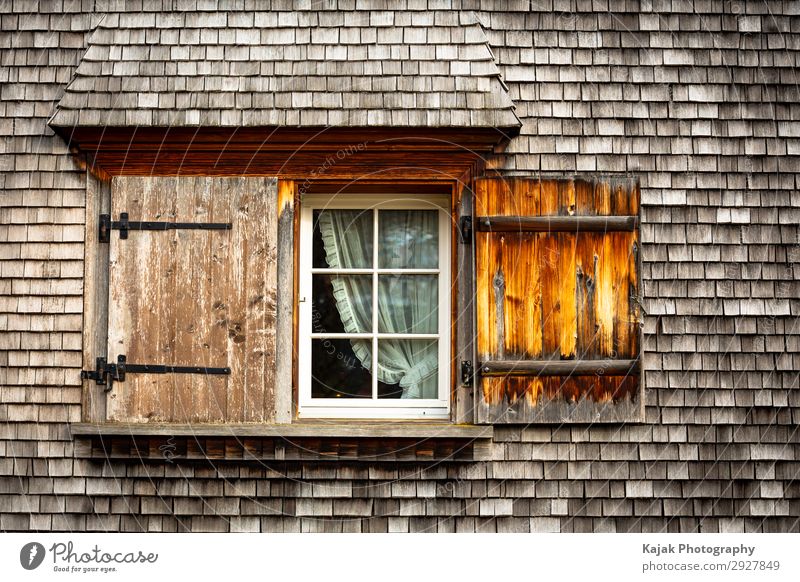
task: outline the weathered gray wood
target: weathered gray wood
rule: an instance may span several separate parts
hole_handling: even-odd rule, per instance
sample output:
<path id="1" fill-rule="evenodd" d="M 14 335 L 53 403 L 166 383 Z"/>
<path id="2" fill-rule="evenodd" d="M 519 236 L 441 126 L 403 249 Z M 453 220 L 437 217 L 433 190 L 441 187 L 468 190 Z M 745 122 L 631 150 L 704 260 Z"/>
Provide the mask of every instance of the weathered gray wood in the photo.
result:
<path id="1" fill-rule="evenodd" d="M 278 196 L 277 211 L 278 215 L 277 234 L 277 295 L 276 334 L 275 411 L 275 422 L 290 422 L 294 416 L 292 408 L 294 400 L 292 396 L 294 351 L 293 347 L 294 329 L 294 234 L 295 212 L 294 208 L 295 184 L 290 180 L 280 180 L 278 184 Z"/>
<path id="2" fill-rule="evenodd" d="M 644 421 L 644 408 L 643 399 L 612 401 L 601 403 L 586 399 L 581 399 L 575 402 L 560 400 L 543 400 L 534 407 L 525 398 L 521 398 L 511 403 L 506 399 L 496 406 L 479 406 L 478 422 L 493 424 L 527 424 L 535 422 L 539 424 L 584 423 L 591 424 L 632 422 Z"/>
<path id="3" fill-rule="evenodd" d="M 98 243 L 98 223 L 100 214 L 109 212 L 111 184 L 95 176 L 87 169 L 86 178 L 87 182 L 85 210 L 86 229 L 84 246 L 83 329 L 82 342 L 83 350 L 83 370 L 94 370 L 96 366 L 96 357 L 105 357 L 107 348 L 108 310 L 108 244 Z M 106 420 L 106 400 L 104 388 L 92 380 L 84 380 L 82 402 L 82 420 L 96 422 Z"/>
<path id="4" fill-rule="evenodd" d="M 456 423 L 474 423 L 474 379 L 471 385 L 465 385 L 461 378 L 461 362 L 470 360 L 475 366 L 474 337 L 474 240 L 470 240 L 463 244 L 457 235 L 453 241 L 457 257 L 457 271 L 454 278 L 457 286 L 454 313 L 456 319 L 455 350 L 455 397 L 452 417 Z M 473 216 L 473 194 L 471 189 L 464 184 L 458 184 L 456 194 L 455 217 Z"/>
<path id="5" fill-rule="evenodd" d="M 240 244 L 232 249 L 233 256 L 240 252 L 243 260 L 242 280 L 246 285 L 244 312 L 244 332 L 245 336 L 244 355 L 246 374 L 243 380 L 243 414 L 228 417 L 233 421 L 240 419 L 249 422 L 271 422 L 274 418 L 274 396 L 277 391 L 275 382 L 277 273 L 277 180 L 273 178 L 258 179 L 238 178 L 234 187 L 242 193 L 236 215 L 242 226 L 240 230 L 242 238 Z"/>
<path id="6" fill-rule="evenodd" d="M 476 219 L 476 230 L 483 232 L 597 232 L 634 231 L 638 226 L 638 216 L 496 216 L 481 216 Z"/>
<path id="7" fill-rule="evenodd" d="M 272 418 L 274 405 L 275 304 L 276 182 L 274 178 L 198 178 L 139 177 L 113 179 L 112 214 L 128 212 L 133 220 L 167 220 L 179 222 L 232 222 L 232 230 L 136 231 L 125 241 L 112 231 L 110 246 L 109 319 L 108 357 L 113 360 L 123 352 L 131 362 L 231 368 L 231 376 L 129 374 L 125 382 L 115 382 L 108 398 L 108 420 L 136 422 L 266 422 Z"/>
<path id="8" fill-rule="evenodd" d="M 404 421 L 393 423 L 372 423 L 366 422 L 341 424 L 304 422 L 288 424 L 205 424 L 75 423 L 70 426 L 72 436 L 110 435 L 216 436 L 259 437 L 330 437 L 371 438 L 470 438 L 491 439 L 493 435 L 493 426 L 460 425 L 439 423 Z"/>
<path id="9" fill-rule="evenodd" d="M 492 282 L 495 310 L 495 322 L 497 341 L 497 357 L 501 359 L 505 357 L 505 312 L 504 308 L 505 302 L 505 277 L 501 266 L 498 268 L 494 275 Z"/>
<path id="10" fill-rule="evenodd" d="M 549 376 L 572 376 L 607 375 L 639 375 L 638 360 L 634 359 L 617 360 L 607 359 L 598 359 L 594 360 L 495 360 L 480 362 L 480 373 L 484 375 L 526 375 Z"/>

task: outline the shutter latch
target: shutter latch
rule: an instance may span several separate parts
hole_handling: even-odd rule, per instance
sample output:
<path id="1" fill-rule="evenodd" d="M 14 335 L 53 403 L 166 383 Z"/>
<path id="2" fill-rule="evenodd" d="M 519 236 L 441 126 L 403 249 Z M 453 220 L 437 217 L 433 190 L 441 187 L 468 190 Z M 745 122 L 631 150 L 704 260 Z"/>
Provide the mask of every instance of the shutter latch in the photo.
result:
<path id="1" fill-rule="evenodd" d="M 184 373 L 220 375 L 229 375 L 231 372 L 230 368 L 224 367 L 218 368 L 194 366 L 178 366 L 147 364 L 128 364 L 125 355 L 119 355 L 115 364 L 109 364 L 105 357 L 97 357 L 96 362 L 96 369 L 89 371 L 84 369 L 81 373 L 81 379 L 95 380 L 96 384 L 106 386 L 106 391 L 111 390 L 112 381 L 124 382 L 128 373 L 149 373 L 153 374 Z"/>
<path id="2" fill-rule="evenodd" d="M 472 386 L 474 379 L 474 369 L 472 361 L 461 361 L 461 381 L 462 385 L 467 386 Z"/>
<path id="3" fill-rule="evenodd" d="M 195 223 L 173 222 L 143 221 L 130 221 L 128 213 L 124 212 L 120 214 L 120 221 L 115 221 L 111 220 L 111 215 L 107 214 L 101 214 L 99 218 L 99 231 L 98 238 L 99 242 L 106 243 L 110 242 L 110 230 L 120 230 L 120 239 L 127 239 L 129 230 L 138 230 L 161 231 L 180 229 L 209 230 L 228 230 L 232 229 L 232 223 Z"/>
<path id="4" fill-rule="evenodd" d="M 459 228 L 461 240 L 461 244 L 470 244 L 472 240 L 473 223 L 472 216 L 461 216 L 459 223 Z"/>

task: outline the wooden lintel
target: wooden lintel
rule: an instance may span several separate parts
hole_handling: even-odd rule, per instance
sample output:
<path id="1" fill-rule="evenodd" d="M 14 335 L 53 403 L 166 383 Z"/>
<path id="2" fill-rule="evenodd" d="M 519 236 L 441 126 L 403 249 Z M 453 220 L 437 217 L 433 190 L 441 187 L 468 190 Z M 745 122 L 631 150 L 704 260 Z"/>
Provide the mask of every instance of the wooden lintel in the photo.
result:
<path id="1" fill-rule="evenodd" d="M 348 181 L 365 176 L 389 180 L 404 179 L 438 179 L 443 176 L 452 181 L 472 167 L 501 140 L 507 137 L 503 132 L 488 128 L 267 128 L 180 128 L 83 127 L 79 128 L 54 128 L 73 148 L 92 161 L 93 170 L 113 176 L 202 176 L 276 176 L 301 180 L 310 176 L 316 179 L 334 178 Z"/>
<path id="2" fill-rule="evenodd" d="M 635 231 L 638 223 L 638 217 L 634 216 L 481 216 L 476 219 L 476 230 L 483 232 L 592 232 Z"/>
<path id="3" fill-rule="evenodd" d="M 72 143 L 105 147 L 120 143 L 152 145 L 158 148 L 170 143 L 193 144 L 199 146 L 206 144 L 224 144 L 235 147 L 246 144 L 265 145 L 278 143 L 303 145 L 316 144 L 340 145 L 361 144 L 372 142 L 397 145 L 406 142 L 424 143 L 440 148 L 445 145 L 453 148 L 456 143 L 471 144 L 488 152 L 497 144 L 510 138 L 511 134 L 501 129 L 489 128 L 466 128 L 430 127 L 407 128 L 387 127 L 314 127 L 308 128 L 286 127 L 161 127 L 108 126 L 104 127 L 53 127 L 54 131 Z"/>
<path id="4" fill-rule="evenodd" d="M 486 375 L 562 376 L 625 375 L 639 375 L 638 360 L 634 359 L 617 360 L 611 359 L 596 359 L 590 360 L 498 360 L 481 362 L 480 373 Z"/>

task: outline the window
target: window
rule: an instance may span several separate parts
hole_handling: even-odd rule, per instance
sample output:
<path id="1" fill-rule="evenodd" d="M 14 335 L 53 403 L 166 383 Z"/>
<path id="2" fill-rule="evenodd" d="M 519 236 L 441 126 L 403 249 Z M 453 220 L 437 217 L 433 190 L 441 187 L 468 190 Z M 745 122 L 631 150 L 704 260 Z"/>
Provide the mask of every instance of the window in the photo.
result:
<path id="1" fill-rule="evenodd" d="M 305 195 L 302 201 L 300 234 L 299 319 L 299 416 L 303 418 L 448 418 L 450 394 L 450 234 L 449 197 L 441 196 L 392 195 L 388 196 L 345 195 Z"/>
<path id="2" fill-rule="evenodd" d="M 414 194 L 400 194 L 400 184 L 386 186 L 385 194 L 331 194 L 338 184 L 326 184 L 301 196 L 299 212 L 295 213 L 295 182 L 273 178 L 157 177 L 116 177 L 101 190 L 87 192 L 87 258 L 84 356 L 87 422 L 223 424 L 288 424 L 296 418 L 383 419 L 428 419 L 489 424 L 637 421 L 645 417 L 641 376 L 639 186 L 630 180 L 544 180 L 490 176 L 476 179 L 469 190 L 417 185 Z M 459 217 L 460 241 L 455 245 L 452 213 Z"/>

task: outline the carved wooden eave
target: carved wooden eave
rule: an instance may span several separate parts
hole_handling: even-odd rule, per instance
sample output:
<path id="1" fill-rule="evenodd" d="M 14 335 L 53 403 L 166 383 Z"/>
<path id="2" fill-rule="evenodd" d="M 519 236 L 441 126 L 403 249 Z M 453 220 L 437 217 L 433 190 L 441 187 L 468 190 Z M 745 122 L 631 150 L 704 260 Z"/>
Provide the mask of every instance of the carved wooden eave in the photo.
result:
<path id="1" fill-rule="evenodd" d="M 520 128 L 303 128 L 269 127 L 224 128 L 218 127 L 75 127 L 53 127 L 69 143 L 72 151 L 95 173 L 102 176 L 145 175 L 273 176 L 296 179 L 400 179 L 455 180 L 482 163 L 483 158 L 515 136 Z"/>

